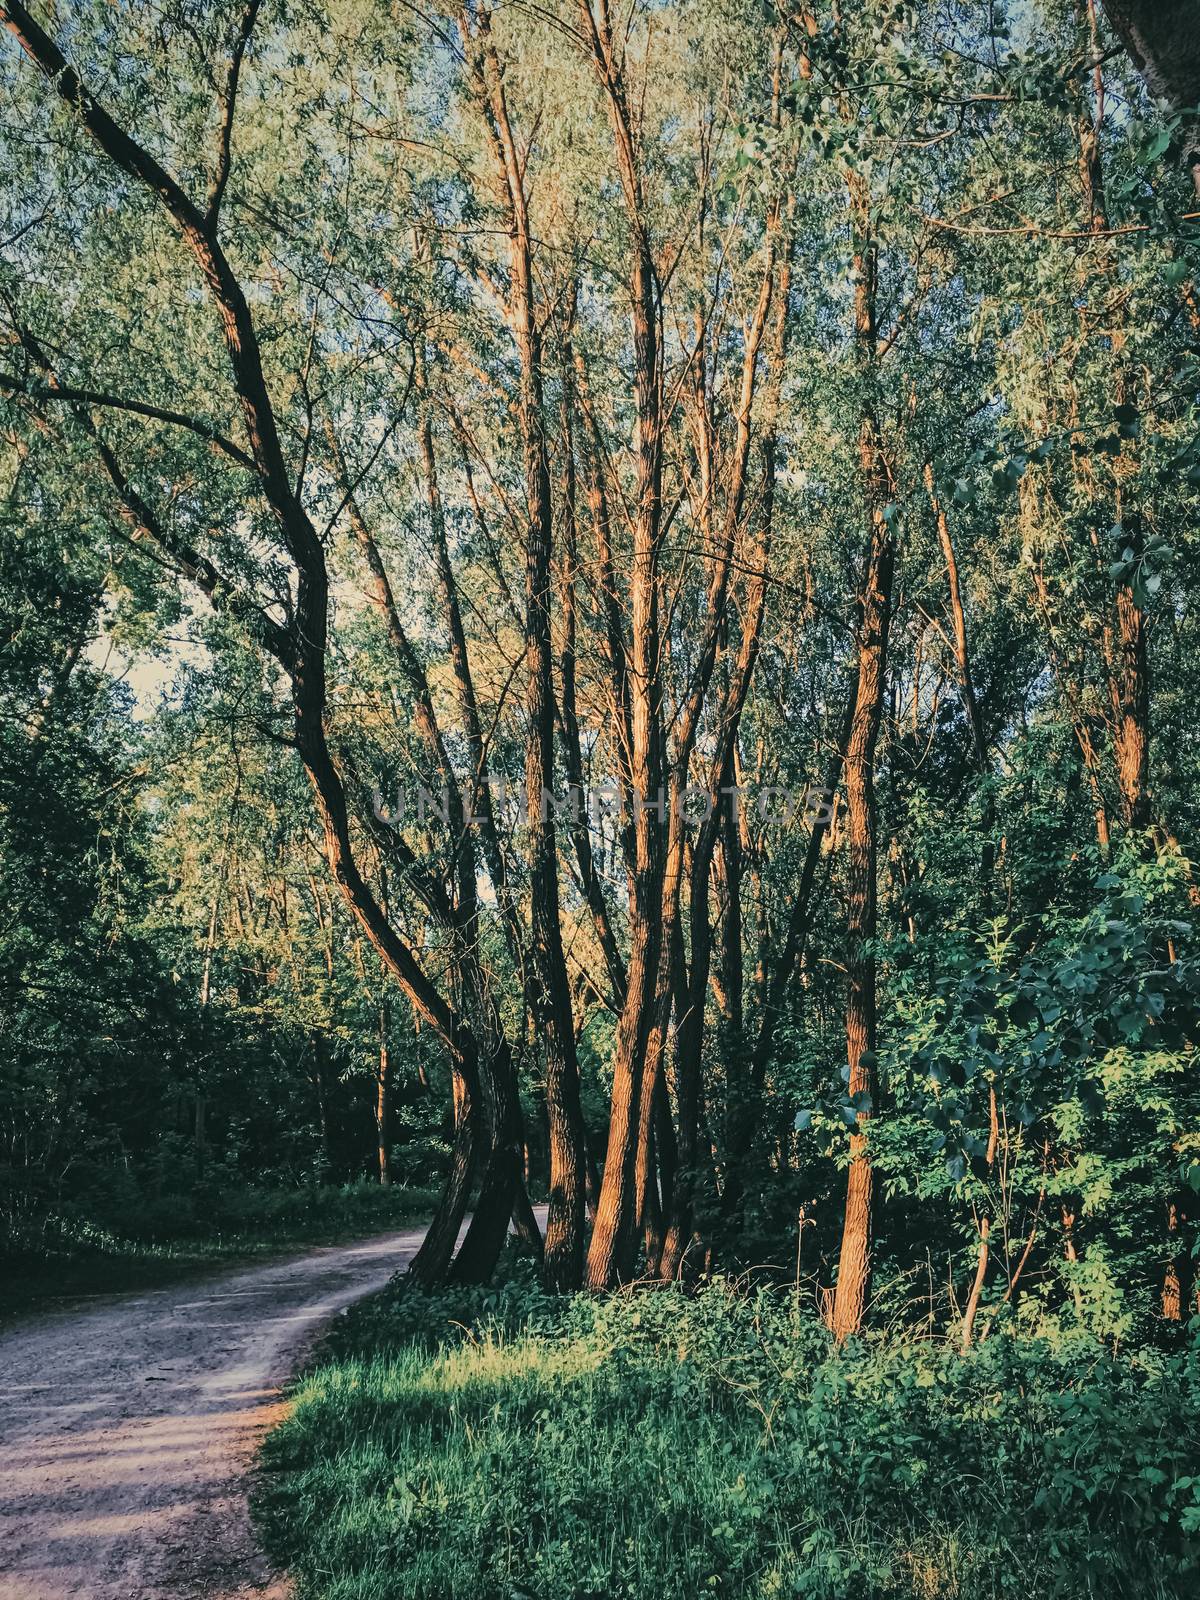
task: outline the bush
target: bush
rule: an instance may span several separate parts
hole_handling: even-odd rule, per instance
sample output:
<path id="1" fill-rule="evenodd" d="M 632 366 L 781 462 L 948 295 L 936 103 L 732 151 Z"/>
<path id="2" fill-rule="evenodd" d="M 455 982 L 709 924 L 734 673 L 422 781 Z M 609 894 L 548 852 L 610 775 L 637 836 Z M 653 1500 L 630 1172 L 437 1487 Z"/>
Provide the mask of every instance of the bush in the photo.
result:
<path id="1" fill-rule="evenodd" d="M 553 1303 L 519 1282 L 497 1292 L 426 1295 L 407 1287 L 342 1319 L 325 1359 L 299 1385 L 294 1412 L 269 1441 L 260 1513 L 277 1552 L 292 1565 L 306 1600 L 693 1600 L 696 1595 L 849 1597 L 1172 1596 L 1191 1592 L 1200 1551 L 1200 1357 L 1115 1357 L 1095 1342 L 995 1337 L 965 1357 L 940 1343 L 863 1341 L 835 1350 L 822 1327 L 773 1290 L 747 1294 L 718 1281 L 693 1298 L 671 1290 Z"/>
<path id="2" fill-rule="evenodd" d="M 341 1186 L 256 1187 L 222 1172 L 189 1191 L 143 1196 L 133 1184 L 126 1190 L 112 1185 L 104 1195 L 88 1194 L 86 1203 L 63 1203 L 49 1209 L 7 1214 L 0 1232 L 0 1261 L 24 1264 L 70 1263 L 95 1258 L 205 1257 L 309 1241 L 327 1240 L 396 1227 L 429 1215 L 436 1202 L 436 1194 L 426 1189 L 363 1183 Z"/>

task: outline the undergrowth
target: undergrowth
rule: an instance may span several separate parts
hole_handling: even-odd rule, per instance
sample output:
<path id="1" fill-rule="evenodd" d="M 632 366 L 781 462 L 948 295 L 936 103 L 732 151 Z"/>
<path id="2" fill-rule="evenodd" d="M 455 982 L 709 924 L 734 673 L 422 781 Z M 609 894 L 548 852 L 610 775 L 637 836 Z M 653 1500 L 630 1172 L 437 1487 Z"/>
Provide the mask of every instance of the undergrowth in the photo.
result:
<path id="1" fill-rule="evenodd" d="M 57 1296 L 115 1292 L 168 1282 L 221 1262 L 279 1252 L 295 1246 L 336 1242 L 402 1226 L 428 1216 L 436 1197 L 425 1189 L 360 1183 L 351 1185 L 312 1185 L 275 1188 L 236 1184 L 217 1186 L 200 1200 L 123 1208 L 98 1217 L 65 1205 L 0 1231 L 0 1315 L 15 1312 L 34 1302 Z"/>
<path id="2" fill-rule="evenodd" d="M 1200 1563 L 1200 1353 L 1114 1355 L 1091 1337 L 993 1337 L 966 1356 L 934 1340 L 863 1339 L 835 1351 L 822 1325 L 782 1293 L 716 1281 L 691 1297 L 671 1288 L 553 1302 L 522 1281 L 500 1290 L 428 1295 L 405 1285 L 341 1318 L 315 1367 L 298 1384 L 293 1412 L 268 1441 L 257 1511 L 274 1553 L 295 1572 L 300 1600 L 687 1600 L 700 1596 L 911 1597 L 916 1600 L 1115 1596 L 1149 1600 L 1193 1594 Z"/>

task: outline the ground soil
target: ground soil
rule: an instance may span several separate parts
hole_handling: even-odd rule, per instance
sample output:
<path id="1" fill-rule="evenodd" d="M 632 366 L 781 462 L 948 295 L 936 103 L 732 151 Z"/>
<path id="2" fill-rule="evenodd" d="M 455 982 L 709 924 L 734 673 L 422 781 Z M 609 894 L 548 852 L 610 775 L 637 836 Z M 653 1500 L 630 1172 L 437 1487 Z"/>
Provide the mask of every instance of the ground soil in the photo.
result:
<path id="1" fill-rule="evenodd" d="M 284 1580 L 270 1571 L 253 1538 L 247 1501 L 258 1445 L 282 1412 L 281 1388 L 323 1324 L 355 1300 L 382 1287 L 418 1249 L 422 1230 L 410 1230 L 226 1272 L 149 1292 L 23 1319 L 0 1330 L 0 1600 L 252 1600 L 281 1600 L 289 1592 Z"/>

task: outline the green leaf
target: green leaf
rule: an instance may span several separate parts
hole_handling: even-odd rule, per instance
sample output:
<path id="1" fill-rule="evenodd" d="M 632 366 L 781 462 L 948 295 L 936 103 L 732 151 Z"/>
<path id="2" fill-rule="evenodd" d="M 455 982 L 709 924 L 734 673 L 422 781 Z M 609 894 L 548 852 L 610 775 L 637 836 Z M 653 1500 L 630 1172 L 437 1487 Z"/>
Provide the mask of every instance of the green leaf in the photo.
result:
<path id="1" fill-rule="evenodd" d="M 1143 147 L 1139 156 L 1140 165 L 1148 166 L 1160 159 L 1169 147 L 1171 136 L 1170 128 L 1165 127 L 1159 129 L 1154 135 Z"/>

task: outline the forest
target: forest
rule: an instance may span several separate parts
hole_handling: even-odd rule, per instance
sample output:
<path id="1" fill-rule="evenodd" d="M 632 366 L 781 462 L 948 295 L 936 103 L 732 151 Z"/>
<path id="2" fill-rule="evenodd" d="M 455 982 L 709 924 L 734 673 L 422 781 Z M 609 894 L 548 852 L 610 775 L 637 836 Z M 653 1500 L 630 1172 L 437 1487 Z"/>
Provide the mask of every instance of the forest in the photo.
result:
<path id="1" fill-rule="evenodd" d="M 423 1243 L 393 1287 L 340 1322 L 267 1450 L 259 1525 L 312 1600 L 683 1600 L 683 1596 L 1184 1596 L 1200 1575 L 1200 694 L 1200 17 L 1194 4 L 1123 0 L 624 0 L 2 0 L 0 56 L 0 1127 L 0 1301 L 36 1282 L 147 1281 L 198 1256 L 422 1223 Z"/>

